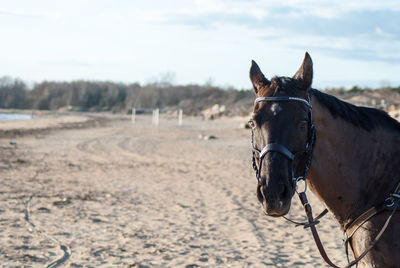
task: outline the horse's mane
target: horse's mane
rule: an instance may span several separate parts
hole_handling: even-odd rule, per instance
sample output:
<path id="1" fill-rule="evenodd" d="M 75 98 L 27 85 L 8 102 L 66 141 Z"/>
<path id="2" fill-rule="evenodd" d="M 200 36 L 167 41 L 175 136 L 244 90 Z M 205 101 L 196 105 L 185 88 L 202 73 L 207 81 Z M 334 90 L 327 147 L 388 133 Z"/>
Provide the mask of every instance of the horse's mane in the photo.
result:
<path id="1" fill-rule="evenodd" d="M 347 121 L 356 126 L 364 129 L 368 131 L 374 130 L 378 127 L 382 127 L 394 130 L 400 132 L 400 123 L 396 120 L 391 117 L 385 112 L 381 110 L 366 107 L 358 106 L 342 101 L 337 98 L 333 96 L 319 91 L 315 89 L 310 89 L 311 96 L 316 98 L 318 102 L 327 108 L 334 117 L 339 117 Z"/>

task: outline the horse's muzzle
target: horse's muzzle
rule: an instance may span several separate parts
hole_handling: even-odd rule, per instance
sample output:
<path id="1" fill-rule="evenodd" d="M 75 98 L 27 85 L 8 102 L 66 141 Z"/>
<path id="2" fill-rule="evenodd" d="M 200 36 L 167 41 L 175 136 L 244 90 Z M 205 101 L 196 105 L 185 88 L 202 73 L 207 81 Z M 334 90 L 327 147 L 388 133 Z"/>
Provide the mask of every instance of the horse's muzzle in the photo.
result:
<path id="1" fill-rule="evenodd" d="M 259 200 L 262 205 L 264 213 L 269 216 L 278 217 L 286 215 L 289 211 L 291 202 L 291 196 L 292 196 L 289 192 L 286 185 L 282 185 L 282 190 L 277 194 L 273 193 L 269 193 L 269 192 L 265 185 L 259 185 L 257 188 L 257 196 Z"/>

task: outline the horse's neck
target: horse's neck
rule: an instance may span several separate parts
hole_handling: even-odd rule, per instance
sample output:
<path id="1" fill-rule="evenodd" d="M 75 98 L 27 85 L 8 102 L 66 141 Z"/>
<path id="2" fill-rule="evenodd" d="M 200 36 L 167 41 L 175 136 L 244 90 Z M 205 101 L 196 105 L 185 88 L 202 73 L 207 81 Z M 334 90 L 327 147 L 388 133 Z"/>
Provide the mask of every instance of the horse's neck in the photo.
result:
<path id="1" fill-rule="evenodd" d="M 318 198 L 326 204 L 339 222 L 342 228 L 357 217 L 365 210 L 383 200 L 393 187 L 396 182 L 392 174 L 398 174 L 394 171 L 400 164 L 399 160 L 393 166 L 393 158 L 398 157 L 400 150 L 394 151 L 393 139 L 385 139 L 383 131 L 374 130 L 370 132 L 363 130 L 340 118 L 334 118 L 328 110 L 315 100 L 313 106 L 314 123 L 316 127 L 317 135 L 309 177 L 310 188 Z"/>

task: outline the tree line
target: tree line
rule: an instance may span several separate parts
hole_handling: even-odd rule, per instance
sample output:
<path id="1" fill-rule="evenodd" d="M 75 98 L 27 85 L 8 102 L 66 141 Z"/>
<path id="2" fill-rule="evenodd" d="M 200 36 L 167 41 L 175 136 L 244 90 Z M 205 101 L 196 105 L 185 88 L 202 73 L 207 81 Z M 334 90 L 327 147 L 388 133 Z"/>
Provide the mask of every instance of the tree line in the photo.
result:
<path id="1" fill-rule="evenodd" d="M 129 112 L 132 107 L 141 108 L 182 108 L 185 114 L 197 114 L 201 111 L 215 104 L 225 105 L 228 111 L 237 114 L 247 113 L 251 108 L 254 97 L 252 89 L 242 90 L 228 89 L 214 86 L 210 84 L 202 85 L 176 85 L 166 82 L 156 82 L 143 85 L 136 83 L 129 84 L 106 81 L 88 81 L 82 80 L 67 82 L 44 81 L 36 84 L 29 88 L 25 82 L 18 78 L 0 77 L 0 108 L 7 109 L 17 109 L 64 110 L 97 112 L 101 111 L 124 112 Z M 354 87 L 350 90 L 338 89 L 327 90 L 330 94 L 342 96 L 344 94 L 364 93 L 372 89 Z M 400 87 L 392 88 L 380 89 L 400 94 Z"/>
<path id="2" fill-rule="evenodd" d="M 226 105 L 232 107 L 241 100 L 252 97 L 253 93 L 249 90 L 238 91 L 233 89 L 225 89 L 209 85 L 175 85 L 163 82 L 155 82 L 142 86 L 137 83 L 128 84 L 105 81 L 88 81 L 82 80 L 66 82 L 45 81 L 35 84 L 30 90 L 25 82 L 18 78 L 4 77 L 0 77 L 0 108 L 52 110 L 66 109 L 76 111 L 86 111 L 97 112 L 101 111 L 124 112 L 129 112 L 132 107 L 141 108 L 183 108 L 186 114 L 195 114 L 211 105 L 216 104 Z"/>

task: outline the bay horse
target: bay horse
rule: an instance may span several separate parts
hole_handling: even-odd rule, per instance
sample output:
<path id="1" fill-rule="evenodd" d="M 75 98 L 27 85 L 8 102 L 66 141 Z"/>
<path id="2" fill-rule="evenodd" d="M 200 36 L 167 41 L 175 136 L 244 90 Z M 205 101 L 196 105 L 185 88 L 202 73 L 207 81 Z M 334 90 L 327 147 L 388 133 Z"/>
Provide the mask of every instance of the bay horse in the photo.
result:
<path id="1" fill-rule="evenodd" d="M 292 198 L 297 191 L 305 209 L 308 219 L 306 226 L 311 228 L 319 250 L 327 263 L 333 267 L 337 267 L 327 258 L 314 226 L 319 222 L 313 216 L 304 191 L 296 190 L 296 183 L 303 180 L 317 197 L 334 216 L 345 235 L 346 247 L 350 248 L 354 259 L 347 267 L 357 264 L 360 267 L 400 267 L 400 213 L 396 212 L 400 209 L 400 123 L 378 109 L 356 106 L 312 88 L 313 64 L 310 55 L 306 53 L 302 64 L 293 77 L 274 77 L 269 81 L 253 60 L 250 72 L 250 77 L 256 96 L 252 117 L 249 123 L 252 129 L 253 165 L 258 180 L 257 189 L 257 196 L 267 216 L 278 217 L 286 215 L 290 208 Z"/>

